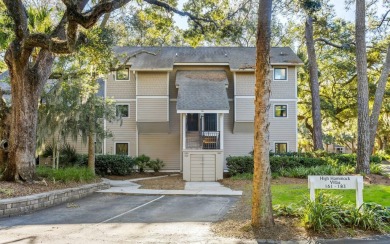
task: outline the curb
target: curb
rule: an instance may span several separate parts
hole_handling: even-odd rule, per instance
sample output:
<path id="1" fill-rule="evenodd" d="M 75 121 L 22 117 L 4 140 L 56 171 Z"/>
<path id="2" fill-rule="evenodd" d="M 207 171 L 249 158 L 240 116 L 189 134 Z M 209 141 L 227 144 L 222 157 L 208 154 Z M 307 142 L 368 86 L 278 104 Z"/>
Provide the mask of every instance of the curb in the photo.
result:
<path id="1" fill-rule="evenodd" d="M 102 182 L 100 183 L 91 184 L 80 186 L 80 187 L 58 190 L 26 196 L 19 197 L 0 200 L 0 218 L 9 217 L 15 215 L 20 215 L 30 213 L 35 211 L 64 203 L 70 201 L 82 198 L 91 194 L 97 191 L 107 189 L 111 186 L 106 182 Z"/>

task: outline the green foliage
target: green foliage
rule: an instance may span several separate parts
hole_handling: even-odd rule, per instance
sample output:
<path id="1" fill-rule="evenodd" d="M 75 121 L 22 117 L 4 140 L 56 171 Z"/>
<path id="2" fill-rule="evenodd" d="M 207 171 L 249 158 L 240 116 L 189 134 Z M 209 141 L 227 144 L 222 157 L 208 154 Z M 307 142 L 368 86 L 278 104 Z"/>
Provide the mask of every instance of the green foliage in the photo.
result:
<path id="1" fill-rule="evenodd" d="M 279 216 L 296 217 L 301 217 L 303 213 L 302 208 L 298 208 L 296 204 L 290 204 L 286 205 L 278 204 L 277 205 L 273 205 L 273 210 L 275 215 Z"/>
<path id="2" fill-rule="evenodd" d="M 67 183 L 68 182 L 90 182 L 95 179 L 95 177 L 93 173 L 88 169 L 84 167 L 69 167 L 57 169 L 53 169 L 48 167 L 41 166 L 36 168 L 36 172 L 39 177 L 41 177 L 45 178 L 49 180 L 63 182 Z"/>
<path id="3" fill-rule="evenodd" d="M 288 177 L 304 178 L 310 175 L 324 175 L 351 174 L 355 172 L 356 160 L 356 154 L 344 154 L 328 153 L 325 151 L 318 151 L 314 152 L 304 152 L 306 153 L 291 152 L 280 154 L 270 153 L 270 160 L 271 172 L 278 175 Z M 253 173 L 253 156 L 230 156 L 226 158 L 229 172 L 232 176 L 245 173 Z M 381 162 L 383 157 L 379 155 L 370 156 L 372 173 L 377 174 L 381 174 L 384 172 L 376 162 Z"/>
<path id="4" fill-rule="evenodd" d="M 143 154 L 135 158 L 136 166 L 137 164 L 139 172 L 144 172 L 144 171 L 148 166 L 150 159 L 151 158 L 147 156 Z"/>
<path id="5" fill-rule="evenodd" d="M 315 202 L 306 201 L 302 219 L 307 228 L 312 229 L 318 232 L 324 231 L 326 229 L 333 229 L 342 227 L 342 222 L 340 214 L 343 209 L 342 204 L 339 197 L 320 193 L 316 198 Z"/>
<path id="6" fill-rule="evenodd" d="M 124 155 L 96 155 L 95 162 L 95 169 L 97 174 L 102 176 L 107 175 L 127 175 L 131 174 L 134 170 L 133 169 L 135 165 L 135 159 L 131 157 Z M 83 166 L 87 165 L 88 159 L 88 155 L 79 155 L 78 158 L 77 164 Z"/>
<path id="7" fill-rule="evenodd" d="M 156 160 L 151 160 L 147 165 L 147 167 L 153 169 L 154 172 L 158 172 L 165 166 L 162 160 L 161 160 L 157 158 Z"/>
<path id="8" fill-rule="evenodd" d="M 77 160 L 77 155 L 76 150 L 74 147 L 67 143 L 65 143 L 61 146 L 60 151 L 60 161 L 63 163 L 70 164 L 74 164 Z"/>

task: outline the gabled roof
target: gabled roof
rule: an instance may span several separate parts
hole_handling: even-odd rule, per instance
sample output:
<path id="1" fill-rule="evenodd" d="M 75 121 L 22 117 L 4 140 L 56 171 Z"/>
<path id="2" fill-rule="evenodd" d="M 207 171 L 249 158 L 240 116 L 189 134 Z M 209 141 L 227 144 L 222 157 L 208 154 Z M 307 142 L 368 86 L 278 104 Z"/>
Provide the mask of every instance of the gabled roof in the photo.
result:
<path id="1" fill-rule="evenodd" d="M 228 64 L 231 70 L 244 70 L 253 69 L 255 65 L 256 47 L 199 47 L 195 48 L 189 47 L 115 47 L 114 50 L 122 62 L 136 53 L 135 57 L 129 58 L 129 63 L 131 63 L 131 70 L 172 70 L 175 64 L 206 64 Z M 302 65 L 303 63 L 295 53 L 288 47 L 273 47 L 271 50 L 271 64 L 276 65 Z"/>
<path id="2" fill-rule="evenodd" d="M 228 83 L 228 80 L 225 71 L 177 71 L 176 78 L 176 85 L 179 87 L 176 107 L 178 113 L 187 113 L 192 111 L 194 113 L 206 113 L 216 111 L 220 113 L 229 113 L 229 105 L 226 88 Z"/>

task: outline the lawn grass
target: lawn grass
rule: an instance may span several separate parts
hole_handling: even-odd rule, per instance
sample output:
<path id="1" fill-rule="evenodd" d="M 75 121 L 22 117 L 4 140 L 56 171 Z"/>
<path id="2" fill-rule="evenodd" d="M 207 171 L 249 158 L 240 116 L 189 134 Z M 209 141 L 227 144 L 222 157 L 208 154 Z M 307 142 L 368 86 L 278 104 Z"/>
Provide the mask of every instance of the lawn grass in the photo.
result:
<path id="1" fill-rule="evenodd" d="M 309 194 L 309 190 L 307 185 L 300 184 L 288 185 L 271 185 L 272 195 L 272 200 L 274 205 L 279 204 L 285 205 L 294 204 L 301 205 L 301 200 L 308 198 Z M 363 191 L 363 198 L 364 202 L 374 202 L 381 205 L 386 206 L 390 206 L 390 186 L 378 185 L 365 185 Z M 355 204 L 356 195 L 355 194 L 355 190 L 321 190 L 327 193 L 342 196 L 342 202 L 348 203 Z M 318 194 L 319 190 L 316 190 L 316 194 Z"/>
<path id="2" fill-rule="evenodd" d="M 83 167 L 69 167 L 57 169 L 53 169 L 48 167 L 41 166 L 43 167 L 37 167 L 36 172 L 38 176 L 48 179 L 48 180 L 64 182 L 64 183 L 71 182 L 90 182 L 94 180 L 95 178 L 94 174 L 87 168 Z"/>

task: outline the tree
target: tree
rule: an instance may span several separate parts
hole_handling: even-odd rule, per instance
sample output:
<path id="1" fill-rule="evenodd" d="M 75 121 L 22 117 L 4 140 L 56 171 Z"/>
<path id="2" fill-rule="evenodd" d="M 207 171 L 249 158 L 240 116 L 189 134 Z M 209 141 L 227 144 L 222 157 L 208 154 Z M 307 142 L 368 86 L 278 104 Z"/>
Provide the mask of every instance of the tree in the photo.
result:
<path id="1" fill-rule="evenodd" d="M 25 5 L 22 0 L 3 0 L 13 24 L 14 37 L 5 54 L 5 60 L 10 73 L 12 94 L 12 106 L 9 144 L 10 144 L 8 165 L 3 175 L 4 180 L 17 181 L 21 180 L 32 181 L 35 174 L 35 160 L 38 101 L 43 88 L 51 73 L 55 55 L 73 53 L 77 47 L 88 41 L 79 30 L 79 26 L 88 29 L 94 26 L 102 15 L 112 12 L 130 2 L 132 0 L 116 0 L 100 1 L 83 12 L 84 7 L 90 1 L 86 0 L 62 0 L 65 7 L 59 10 L 62 16 L 57 25 L 50 28 L 50 33 L 32 33 L 28 25 L 28 17 Z M 181 11 L 166 3 L 156 0 L 144 0 L 144 2 L 158 6 L 188 18 L 195 23 L 195 27 L 201 26 L 201 22 L 211 22 L 215 25 L 219 25 L 207 17 L 197 17 L 189 12 Z M 31 57 L 36 53 L 36 58 Z"/>
<path id="2" fill-rule="evenodd" d="M 271 81 L 269 77 L 270 67 L 270 53 L 271 31 L 272 0 L 260 0 L 258 11 L 258 26 L 256 48 L 256 65 L 255 74 L 256 78 L 255 85 L 255 108 L 254 131 L 254 152 L 253 156 L 254 160 L 253 188 L 252 199 L 252 218 L 251 222 L 253 227 L 268 227 L 274 225 L 272 210 L 271 185 L 271 174 L 269 158 L 269 130 L 268 132 L 269 123 L 268 119 L 269 115 L 270 89 Z"/>
<path id="3" fill-rule="evenodd" d="M 356 172 L 368 174 L 370 173 L 369 159 L 373 149 L 375 140 L 376 133 L 380 110 L 382 106 L 383 97 L 390 69 L 390 43 L 387 49 L 387 56 L 383 65 L 382 71 L 376 88 L 374 105 L 370 117 L 369 102 L 369 90 L 367 72 L 366 32 L 366 27 L 365 23 L 366 15 L 366 5 L 364 0 L 356 1 L 356 17 L 355 22 L 356 28 L 355 32 L 356 44 L 356 63 L 358 86 L 357 103 L 358 101 L 358 140 L 357 161 Z"/>
<path id="4" fill-rule="evenodd" d="M 315 11 L 318 11 L 321 5 L 318 1 L 306 0 L 302 2 L 302 6 L 307 13 L 305 24 L 305 35 L 307 51 L 310 77 L 310 85 L 312 105 L 313 135 L 312 133 L 313 140 L 314 150 L 324 150 L 322 139 L 322 121 L 321 116 L 320 93 L 320 89 L 318 79 L 318 68 L 313 36 L 314 36 L 313 29 L 313 16 L 312 16 Z"/>

